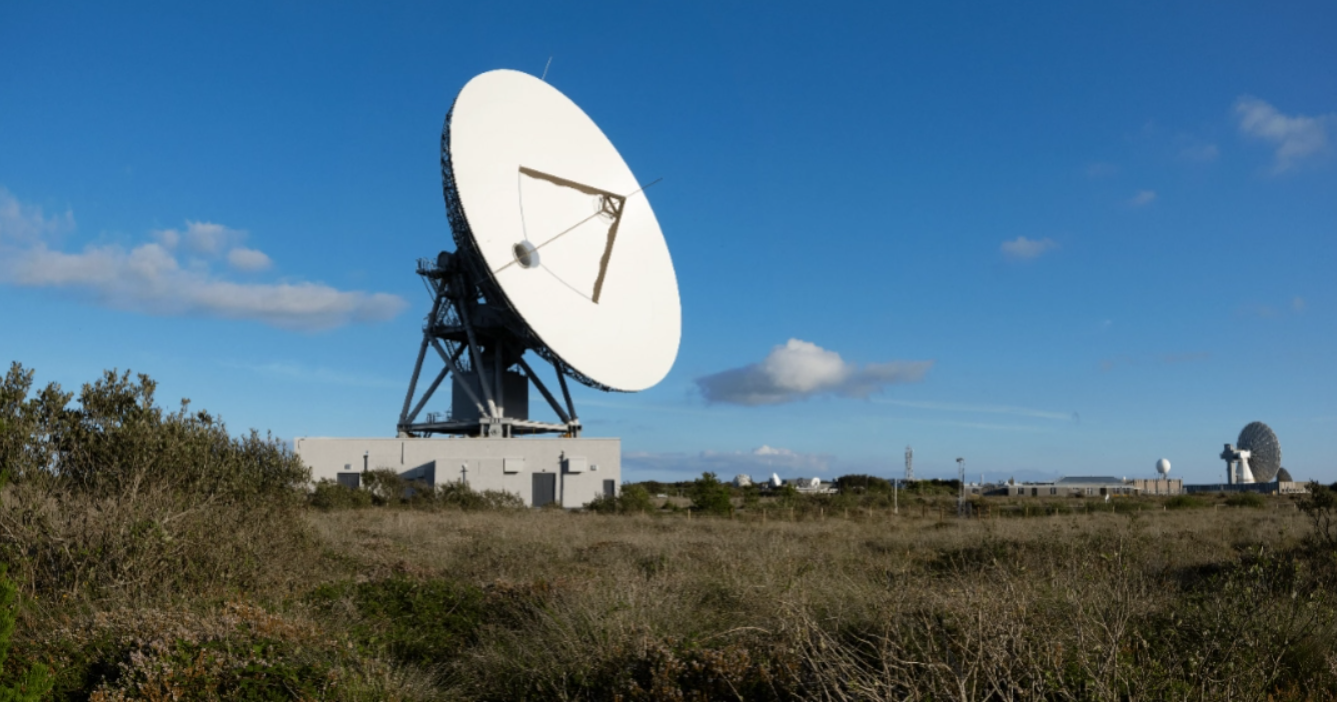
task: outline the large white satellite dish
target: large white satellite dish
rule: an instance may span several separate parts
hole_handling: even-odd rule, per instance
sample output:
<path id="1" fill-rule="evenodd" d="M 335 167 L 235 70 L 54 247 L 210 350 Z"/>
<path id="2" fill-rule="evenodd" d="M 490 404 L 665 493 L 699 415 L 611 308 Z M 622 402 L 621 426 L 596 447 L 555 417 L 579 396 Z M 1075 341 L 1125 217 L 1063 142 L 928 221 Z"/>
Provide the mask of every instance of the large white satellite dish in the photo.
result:
<path id="1" fill-rule="evenodd" d="M 639 182 L 606 136 L 578 106 L 546 82 L 516 71 L 500 70 L 481 74 L 464 85 L 449 113 L 441 137 L 442 188 L 457 252 L 419 261 L 419 270 L 435 297 L 398 427 L 401 434 L 462 433 L 495 436 L 553 431 L 577 435 L 580 427 L 565 381 L 567 376 L 602 390 L 640 391 L 661 381 L 675 361 L 681 333 L 681 310 L 675 273 L 665 240 L 645 194 L 646 183 Z M 418 421 L 421 410 L 448 373 L 454 376 L 452 412 Z M 529 349 L 554 365 L 565 401 L 564 408 L 523 359 Z M 563 421 L 555 424 L 528 420 L 527 385 L 532 382 Z M 446 365 L 416 405 L 412 402 L 429 346 Z"/>
<path id="2" fill-rule="evenodd" d="M 666 375 L 676 358 L 680 335 L 680 305 L 675 274 L 666 243 L 641 185 L 606 136 L 578 106 L 548 83 L 518 71 L 499 70 L 481 74 L 467 83 L 455 101 L 443 139 L 443 161 L 467 226 L 454 232 L 459 248 L 473 248 L 480 254 L 503 297 L 554 355 L 595 383 L 615 390 L 638 391 L 655 385 Z"/>

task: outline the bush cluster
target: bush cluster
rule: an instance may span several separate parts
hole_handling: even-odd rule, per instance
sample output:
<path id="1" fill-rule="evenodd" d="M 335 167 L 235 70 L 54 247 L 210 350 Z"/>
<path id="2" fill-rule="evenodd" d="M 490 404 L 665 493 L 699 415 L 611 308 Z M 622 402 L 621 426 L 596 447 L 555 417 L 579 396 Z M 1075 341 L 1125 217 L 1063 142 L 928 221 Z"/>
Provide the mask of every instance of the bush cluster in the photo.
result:
<path id="1" fill-rule="evenodd" d="M 404 478 L 392 470 L 378 469 L 361 473 L 361 487 L 353 489 L 326 478 L 317 482 L 308 498 L 310 505 L 320 510 L 351 509 L 370 507 L 404 507 L 420 509 L 497 510 L 502 509 L 517 509 L 525 506 L 523 500 L 513 493 L 493 490 L 474 491 L 468 484 L 453 482 L 435 485 Z"/>
<path id="2" fill-rule="evenodd" d="M 0 459 L 11 482 L 0 501 L 0 553 L 24 594 L 44 598 L 133 600 L 181 592 L 198 593 L 253 588 L 265 580 L 293 578 L 279 553 L 303 554 L 300 506 L 308 471 L 283 443 L 253 431 L 239 437 L 231 436 L 222 422 L 205 412 L 190 412 L 188 400 L 175 412 L 166 412 L 154 403 L 155 383 L 146 376 L 107 372 L 97 382 L 84 385 L 77 399 L 54 383 L 30 396 L 33 374 L 15 363 L 0 384 Z"/>
<path id="3" fill-rule="evenodd" d="M 687 494 L 692 501 L 692 509 L 706 514 L 727 516 L 733 512 L 732 493 L 728 485 L 720 482 L 714 472 L 705 472 L 700 479 L 696 480 L 688 487 Z"/>
<path id="4" fill-rule="evenodd" d="M 617 496 L 601 495 L 585 505 L 585 509 L 596 513 L 613 514 L 642 514 L 652 511 L 655 506 L 648 491 L 641 485 L 625 485 Z"/>

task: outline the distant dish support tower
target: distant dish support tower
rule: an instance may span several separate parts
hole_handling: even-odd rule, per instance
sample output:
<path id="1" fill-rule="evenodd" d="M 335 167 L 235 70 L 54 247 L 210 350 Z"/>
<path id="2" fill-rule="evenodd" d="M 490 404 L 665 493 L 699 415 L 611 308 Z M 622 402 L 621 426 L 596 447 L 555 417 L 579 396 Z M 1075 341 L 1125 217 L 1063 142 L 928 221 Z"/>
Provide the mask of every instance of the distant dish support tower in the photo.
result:
<path id="1" fill-rule="evenodd" d="M 1255 482 L 1254 475 L 1250 468 L 1249 461 L 1252 456 L 1252 452 L 1247 450 L 1240 450 L 1230 444 L 1226 444 L 1220 457 L 1227 463 L 1227 483 L 1232 484 L 1250 484 Z"/>
<path id="2" fill-rule="evenodd" d="M 914 480 L 913 465 L 913 451 L 911 447 L 907 445 L 905 453 L 905 481 L 910 482 Z"/>

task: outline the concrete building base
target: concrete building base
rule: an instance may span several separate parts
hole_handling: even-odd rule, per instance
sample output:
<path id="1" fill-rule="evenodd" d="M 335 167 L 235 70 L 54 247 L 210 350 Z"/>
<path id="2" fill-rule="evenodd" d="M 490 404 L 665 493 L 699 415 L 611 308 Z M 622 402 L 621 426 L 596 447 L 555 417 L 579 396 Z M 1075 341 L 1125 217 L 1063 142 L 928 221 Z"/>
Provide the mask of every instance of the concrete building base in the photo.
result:
<path id="1" fill-rule="evenodd" d="M 312 481 L 327 479 L 357 488 L 362 471 L 388 469 L 405 478 L 433 485 L 462 481 L 476 491 L 493 490 L 515 493 L 528 505 L 541 506 L 553 502 L 567 508 L 577 508 L 602 495 L 617 495 L 621 483 L 620 438 L 327 438 L 308 437 L 295 439 L 295 452 L 312 471 Z"/>

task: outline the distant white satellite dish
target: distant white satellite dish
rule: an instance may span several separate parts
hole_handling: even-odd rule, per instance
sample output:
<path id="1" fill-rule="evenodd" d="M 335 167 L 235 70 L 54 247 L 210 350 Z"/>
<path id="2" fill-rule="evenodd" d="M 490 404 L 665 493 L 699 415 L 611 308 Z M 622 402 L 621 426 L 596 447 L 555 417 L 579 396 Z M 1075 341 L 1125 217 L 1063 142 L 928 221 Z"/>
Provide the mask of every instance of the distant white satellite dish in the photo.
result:
<path id="1" fill-rule="evenodd" d="M 1167 479 L 1172 465 L 1168 459 L 1162 458 L 1156 463 L 1156 470 L 1162 479 Z"/>

